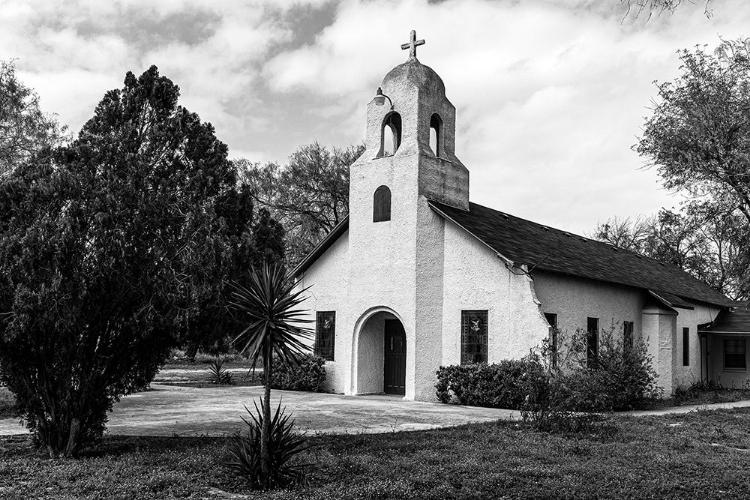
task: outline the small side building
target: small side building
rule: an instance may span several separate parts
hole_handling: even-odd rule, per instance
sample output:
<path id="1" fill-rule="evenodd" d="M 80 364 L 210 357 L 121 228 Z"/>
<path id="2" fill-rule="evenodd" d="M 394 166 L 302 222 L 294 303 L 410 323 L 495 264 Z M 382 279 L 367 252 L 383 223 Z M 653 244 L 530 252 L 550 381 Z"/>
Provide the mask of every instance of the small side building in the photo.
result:
<path id="1" fill-rule="evenodd" d="M 674 388 L 725 374 L 712 360 L 728 348 L 735 350 L 737 367 L 741 350 L 746 377 L 747 353 L 743 343 L 711 344 L 707 330 L 699 334 L 699 325 L 713 323 L 735 303 L 678 268 L 602 243 L 519 218 L 469 201 L 469 172 L 455 154 L 456 114 L 439 76 L 416 58 L 416 39 L 412 35 L 409 60 L 388 72 L 367 110 L 366 150 L 350 169 L 350 214 L 293 270 L 300 287 L 310 287 L 308 303 L 316 329 L 315 352 L 325 358 L 330 391 L 351 395 L 381 393 L 403 394 L 406 400 L 434 400 L 435 371 L 442 365 L 521 358 L 550 335 L 551 326 L 563 331 L 614 329 L 616 335 L 646 339 L 659 377 L 658 382 L 668 395 Z M 591 349 L 597 349 L 597 334 L 593 334 Z"/>

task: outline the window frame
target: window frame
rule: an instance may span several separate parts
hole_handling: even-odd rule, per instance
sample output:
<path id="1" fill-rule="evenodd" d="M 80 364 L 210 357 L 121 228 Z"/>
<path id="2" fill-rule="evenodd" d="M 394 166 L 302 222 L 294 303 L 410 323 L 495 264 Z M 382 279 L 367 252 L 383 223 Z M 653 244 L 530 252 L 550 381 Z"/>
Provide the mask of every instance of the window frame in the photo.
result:
<path id="1" fill-rule="evenodd" d="M 316 318 L 315 339 L 313 351 L 315 355 L 320 357 L 327 361 L 334 361 L 335 345 L 335 341 L 336 311 L 316 311 Z M 325 328 L 320 328 L 325 325 L 326 315 L 331 319 L 331 324 Z"/>
<path id="2" fill-rule="evenodd" d="M 747 372 L 747 344 L 746 340 L 743 336 L 742 338 L 722 338 L 722 347 L 723 369 L 724 371 L 741 372 Z M 727 366 L 728 344 L 731 342 L 736 342 L 739 346 L 741 342 L 743 352 L 742 353 L 742 366 Z M 733 353 L 730 355 L 738 356 L 741 354 L 739 353 Z"/>
<path id="3" fill-rule="evenodd" d="M 389 221 L 391 220 L 392 197 L 392 193 L 389 187 L 385 185 L 380 185 L 375 191 L 373 195 L 373 223 Z"/>
<path id="4" fill-rule="evenodd" d="M 683 366 L 690 366 L 690 351 L 689 347 L 690 341 L 690 327 L 683 327 L 682 338 L 682 362 Z"/>
<path id="5" fill-rule="evenodd" d="M 550 357 L 550 361 L 553 368 L 557 368 L 558 358 L 558 317 L 557 313 L 543 313 L 549 325 L 549 335 Z"/>
<path id="6" fill-rule="evenodd" d="M 634 344 L 634 321 L 623 321 L 623 348 L 629 350 L 633 348 Z"/>
<path id="7" fill-rule="evenodd" d="M 465 365 L 488 362 L 488 310 L 461 310 L 461 317 L 460 356 L 460 364 Z M 472 317 L 478 317 L 483 320 L 480 329 L 480 333 L 468 334 Z M 470 342 L 466 338 L 470 336 L 473 337 L 479 337 L 478 341 Z M 479 346 L 478 351 L 472 348 L 471 352 L 467 352 L 467 346 Z"/>
<path id="8" fill-rule="evenodd" d="M 595 368 L 598 360 L 599 338 L 599 317 L 587 317 L 586 338 L 586 364 L 587 368 Z"/>

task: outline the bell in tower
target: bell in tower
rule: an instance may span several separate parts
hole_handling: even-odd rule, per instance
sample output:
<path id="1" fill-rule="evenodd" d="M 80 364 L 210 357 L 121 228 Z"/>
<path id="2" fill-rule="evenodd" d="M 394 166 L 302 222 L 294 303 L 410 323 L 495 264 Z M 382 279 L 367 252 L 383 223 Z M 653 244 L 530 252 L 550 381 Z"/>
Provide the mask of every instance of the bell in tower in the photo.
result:
<path id="1" fill-rule="evenodd" d="M 469 172 L 455 155 L 455 108 L 445 95 L 444 83 L 434 70 L 420 63 L 416 55 L 417 47 L 424 44 L 424 40 L 416 40 L 416 32 L 412 31 L 409 43 L 403 44 L 402 49 L 409 49 L 409 57 L 406 62 L 395 67 L 386 75 L 373 100 L 368 104 L 367 117 L 366 151 L 361 160 L 372 164 L 372 168 L 395 169 L 415 169 L 418 195 L 465 210 L 469 209 Z"/>

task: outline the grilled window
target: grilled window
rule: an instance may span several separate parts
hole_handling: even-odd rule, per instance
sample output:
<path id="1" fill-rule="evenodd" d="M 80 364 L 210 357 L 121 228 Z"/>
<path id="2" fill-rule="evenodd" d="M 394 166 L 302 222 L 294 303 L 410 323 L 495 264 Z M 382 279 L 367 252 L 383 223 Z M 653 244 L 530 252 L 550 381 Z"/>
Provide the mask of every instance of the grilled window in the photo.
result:
<path id="1" fill-rule="evenodd" d="M 488 330 L 487 324 L 488 314 L 487 310 L 472 310 L 470 311 L 462 311 L 461 326 L 462 330 L 461 339 L 461 365 L 484 362 L 487 362 Z"/>
<path id="2" fill-rule="evenodd" d="M 587 366 L 590 368 L 595 368 L 597 363 L 598 353 L 599 322 L 598 318 L 589 317 L 587 320 Z"/>
<path id="3" fill-rule="evenodd" d="M 625 321 L 623 324 L 623 347 L 627 350 L 632 349 L 634 340 L 633 341 L 634 322 Z"/>
<path id="4" fill-rule="evenodd" d="M 316 315 L 316 335 L 314 349 L 314 353 L 326 360 L 333 361 L 334 357 L 335 327 L 335 311 L 319 311 Z"/>

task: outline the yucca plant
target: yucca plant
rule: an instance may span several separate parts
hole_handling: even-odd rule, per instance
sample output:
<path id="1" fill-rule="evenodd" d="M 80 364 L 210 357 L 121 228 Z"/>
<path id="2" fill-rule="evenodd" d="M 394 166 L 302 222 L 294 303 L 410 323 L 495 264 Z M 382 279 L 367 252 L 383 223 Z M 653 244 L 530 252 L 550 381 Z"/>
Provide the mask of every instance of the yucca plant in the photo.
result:
<path id="1" fill-rule="evenodd" d="M 232 284 L 233 291 L 231 305 L 240 315 L 239 319 L 247 325 L 233 341 L 242 354 L 248 354 L 254 369 L 262 358 L 264 385 L 264 395 L 261 403 L 262 415 L 260 430 L 260 465 L 261 475 L 260 488 L 267 489 L 274 487 L 272 468 L 273 464 L 269 448 L 271 429 L 270 394 L 270 384 L 273 367 L 274 353 L 281 364 L 298 363 L 299 357 L 309 350 L 302 340 L 312 337 L 310 330 L 301 326 L 309 322 L 300 306 L 304 300 L 303 294 L 307 289 L 295 290 L 295 283 L 282 267 L 264 264 L 260 270 L 252 269 L 246 285 Z"/>
<path id="2" fill-rule="evenodd" d="M 247 479 L 253 489 L 262 489 L 282 487 L 303 482 L 305 477 L 305 469 L 309 464 L 295 463 L 294 458 L 308 448 L 304 438 L 294 431 L 294 423 L 281 407 L 280 401 L 271 420 L 268 447 L 270 477 L 262 476 L 261 457 L 261 436 L 266 414 L 264 404 L 261 400 L 260 410 L 255 403 L 255 414 L 245 407 L 251 419 L 242 418 L 247 426 L 247 435 L 237 434 L 227 447 L 231 457 L 224 465 L 239 475 Z"/>
<path id="3" fill-rule="evenodd" d="M 210 364 L 208 369 L 211 382 L 221 385 L 229 385 L 233 384 L 232 373 L 227 370 L 224 366 L 224 360 L 221 356 L 217 356 Z"/>

